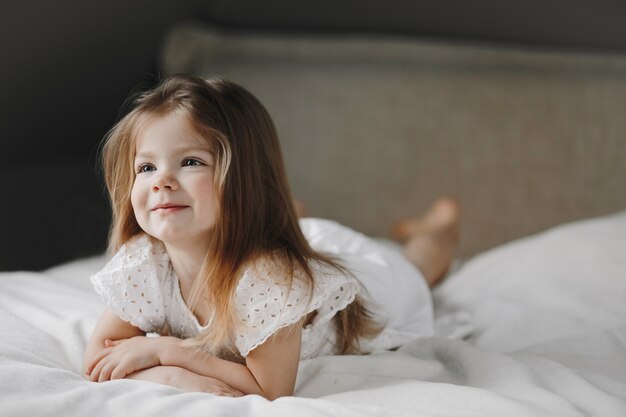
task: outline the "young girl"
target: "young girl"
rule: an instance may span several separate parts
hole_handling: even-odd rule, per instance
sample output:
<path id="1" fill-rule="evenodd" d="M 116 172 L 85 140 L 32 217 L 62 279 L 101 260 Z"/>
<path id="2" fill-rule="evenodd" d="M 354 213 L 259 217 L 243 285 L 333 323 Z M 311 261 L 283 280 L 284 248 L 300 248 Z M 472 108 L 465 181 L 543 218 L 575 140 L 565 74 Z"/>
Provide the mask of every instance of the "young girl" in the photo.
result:
<path id="1" fill-rule="evenodd" d="M 108 134 L 103 150 L 103 166 L 114 212 L 109 247 L 115 254 L 104 269 L 90 278 L 107 306 L 86 348 L 84 360 L 86 377 L 99 382 L 122 378 L 144 379 L 171 385 L 187 391 L 202 391 L 225 395 L 258 394 L 270 399 L 293 394 L 299 360 L 321 355 L 363 353 L 392 348 L 419 337 L 432 335 L 432 306 L 428 287 L 441 278 L 449 265 L 457 242 L 458 208 L 451 199 L 439 200 L 424 217 L 399 223 L 394 232 L 396 238 L 405 242 L 405 255 L 334 222 L 315 219 L 298 219 L 290 192 L 275 128 L 266 110 L 252 94 L 236 84 L 219 79 L 206 80 L 182 74 L 164 80 L 159 86 L 136 99 L 135 106 Z M 162 337 L 145 337 L 149 333 L 159 333 Z"/>

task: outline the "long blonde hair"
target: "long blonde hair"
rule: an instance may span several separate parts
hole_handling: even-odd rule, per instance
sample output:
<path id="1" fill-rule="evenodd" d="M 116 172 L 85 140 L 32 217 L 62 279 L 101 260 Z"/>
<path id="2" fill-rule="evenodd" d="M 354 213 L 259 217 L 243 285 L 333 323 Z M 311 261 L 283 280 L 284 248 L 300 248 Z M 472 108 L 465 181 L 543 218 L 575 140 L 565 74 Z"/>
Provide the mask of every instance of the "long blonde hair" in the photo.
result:
<path id="1" fill-rule="evenodd" d="M 328 265 L 343 273 L 350 273 L 334 259 L 313 250 L 302 233 L 295 211 L 276 131 L 270 116 L 262 104 L 250 93 L 239 85 L 219 78 L 205 79 L 190 75 L 176 75 L 165 79 L 155 88 L 138 96 L 134 101 L 134 108 L 114 126 L 105 138 L 102 155 L 104 175 L 111 202 L 113 218 L 109 238 L 109 250 L 116 251 L 127 241 L 142 231 L 135 218 L 130 198 L 135 176 L 133 165 L 136 138 L 149 118 L 179 112 L 185 115 L 195 130 L 210 143 L 215 152 L 216 162 L 215 187 L 219 202 L 218 214 L 205 262 L 201 271 L 201 279 L 196 279 L 191 291 L 190 308 L 208 301 L 214 310 L 211 324 L 207 330 L 189 342 L 194 345 L 215 353 L 233 350 L 232 333 L 234 318 L 232 300 L 244 264 L 261 256 L 269 256 L 286 263 L 288 279 L 292 277 L 295 268 L 302 268 L 308 285 L 315 286 L 311 265 L 315 263 Z M 362 337 L 372 337 L 380 331 L 359 297 L 334 317 L 337 338 L 336 354 L 359 353 L 358 341 Z"/>

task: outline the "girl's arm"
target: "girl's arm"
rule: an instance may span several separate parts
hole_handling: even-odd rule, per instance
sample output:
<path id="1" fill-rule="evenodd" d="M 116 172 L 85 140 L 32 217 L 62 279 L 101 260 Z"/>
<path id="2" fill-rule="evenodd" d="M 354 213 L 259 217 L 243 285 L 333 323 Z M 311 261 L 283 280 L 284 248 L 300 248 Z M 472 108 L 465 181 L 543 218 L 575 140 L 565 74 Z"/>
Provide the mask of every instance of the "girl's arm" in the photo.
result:
<path id="1" fill-rule="evenodd" d="M 205 354 L 193 348 L 183 347 L 180 343 L 168 344 L 159 357 L 162 365 L 176 366 L 184 368 L 194 373 L 217 379 L 245 394 L 258 394 L 271 400 L 283 396 L 293 395 L 300 356 L 302 321 L 292 325 L 278 331 L 264 343 L 250 352 L 246 359 L 246 365 L 242 365 Z"/>
<path id="2" fill-rule="evenodd" d="M 302 321 L 279 330 L 261 345 L 249 352 L 244 365 L 217 358 L 192 348 L 182 346 L 179 339 L 168 337 L 153 338 L 139 337 L 105 343 L 105 348 L 95 355 L 85 367 L 92 381 L 102 381 L 127 377 L 135 371 L 160 365 L 184 368 L 196 374 L 216 379 L 245 394 L 258 394 L 270 399 L 293 394 L 300 356 Z"/>
<path id="3" fill-rule="evenodd" d="M 172 386 L 187 392 L 205 392 L 225 396 L 242 396 L 243 394 L 217 379 L 196 374 L 183 368 L 172 366 L 154 366 L 126 375 L 128 379 L 144 380 Z M 112 343 L 105 343 L 106 340 L 126 339 L 145 335 L 145 333 L 136 327 L 124 321 L 107 309 L 102 315 L 89 341 L 85 351 L 83 367 L 85 371 L 91 371 L 92 363 Z M 153 342 L 171 343 L 179 339 L 169 338 L 148 338 Z"/>
<path id="4" fill-rule="evenodd" d="M 210 393 L 222 396 L 229 396 L 234 397 L 243 396 L 243 393 L 234 389 L 223 382 L 217 379 L 196 374 L 183 368 L 171 366 L 156 366 L 135 372 L 127 376 L 128 379 L 143 380 L 172 386 L 186 392 L 203 392 Z"/>
<path id="5" fill-rule="evenodd" d="M 85 349 L 83 364 L 83 372 L 85 372 L 92 361 L 105 347 L 105 340 L 109 339 L 113 340 L 131 338 L 140 335 L 146 335 L 143 331 L 129 323 L 122 320 L 108 309 L 106 309 L 100 318 Z"/>

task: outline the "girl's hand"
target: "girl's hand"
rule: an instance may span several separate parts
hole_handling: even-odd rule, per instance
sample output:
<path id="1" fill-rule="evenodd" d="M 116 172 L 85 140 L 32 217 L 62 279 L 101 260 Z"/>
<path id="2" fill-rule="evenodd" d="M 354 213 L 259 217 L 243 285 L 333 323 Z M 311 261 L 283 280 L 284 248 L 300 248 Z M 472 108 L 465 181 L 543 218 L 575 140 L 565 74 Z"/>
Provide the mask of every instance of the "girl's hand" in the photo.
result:
<path id="1" fill-rule="evenodd" d="M 200 392 L 211 393 L 219 396 L 236 397 L 240 397 L 244 395 L 243 393 L 231 387 L 222 381 L 218 379 L 197 374 L 184 368 L 175 368 L 178 370 L 170 377 L 170 384 L 168 384 L 187 392 Z"/>
<path id="2" fill-rule="evenodd" d="M 99 354 L 95 356 L 86 370 L 87 377 L 92 381 L 101 382 L 116 379 L 121 379 L 136 371 L 160 365 L 160 355 L 166 345 L 176 343 L 178 339 L 170 337 L 152 337 L 139 336 L 128 339 L 123 339 L 112 341 L 107 339 L 105 342 L 105 347 Z"/>

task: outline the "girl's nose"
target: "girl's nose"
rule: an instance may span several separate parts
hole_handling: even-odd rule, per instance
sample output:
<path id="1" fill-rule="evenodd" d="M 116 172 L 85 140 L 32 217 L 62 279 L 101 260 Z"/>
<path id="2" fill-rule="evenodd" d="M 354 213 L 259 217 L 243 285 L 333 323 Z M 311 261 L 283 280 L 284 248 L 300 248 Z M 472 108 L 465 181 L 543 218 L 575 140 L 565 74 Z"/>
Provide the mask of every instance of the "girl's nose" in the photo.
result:
<path id="1" fill-rule="evenodd" d="M 155 178 L 152 187 L 152 191 L 166 190 L 170 190 L 172 191 L 178 189 L 179 184 L 174 176 L 166 172 L 165 172 Z"/>

